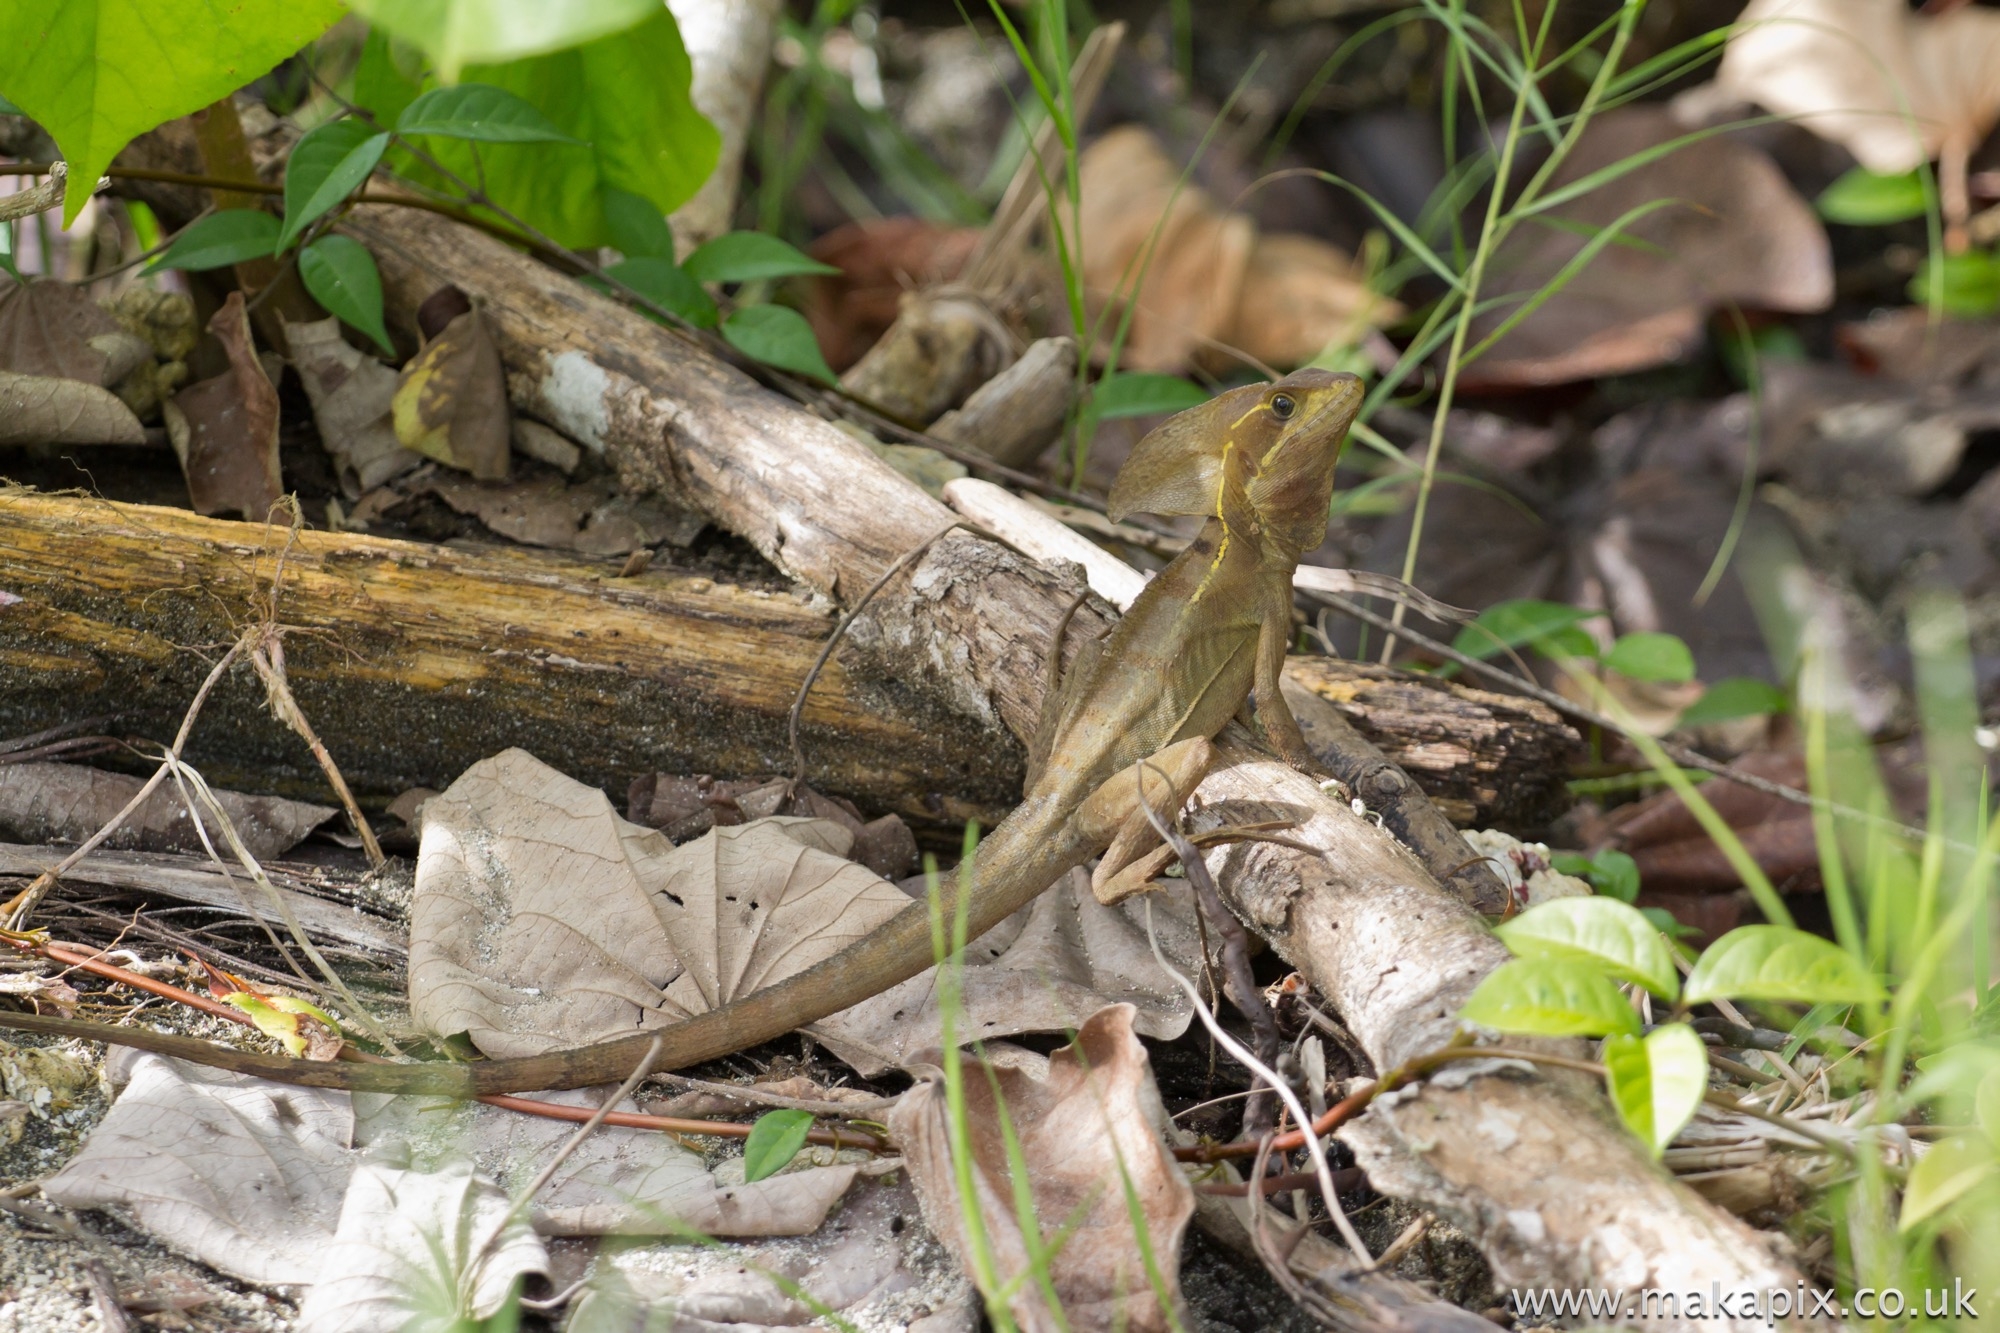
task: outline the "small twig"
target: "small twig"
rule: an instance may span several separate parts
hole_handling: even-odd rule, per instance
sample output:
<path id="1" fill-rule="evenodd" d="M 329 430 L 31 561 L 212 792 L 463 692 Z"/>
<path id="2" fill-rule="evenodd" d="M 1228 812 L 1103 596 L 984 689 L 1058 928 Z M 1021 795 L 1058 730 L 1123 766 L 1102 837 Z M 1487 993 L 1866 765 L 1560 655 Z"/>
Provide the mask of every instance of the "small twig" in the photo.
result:
<path id="1" fill-rule="evenodd" d="M 900 1099 L 880 1097 L 851 1102 L 795 1098 L 766 1091 L 756 1085 L 732 1084 L 667 1073 L 655 1073 L 652 1079 L 691 1091 L 703 1092 L 737 1101 L 783 1109 L 805 1110 L 817 1116 L 842 1117 L 889 1109 Z"/>
<path id="2" fill-rule="evenodd" d="M 1560 712 L 1620 735 L 1627 729 L 1611 716 L 1578 703 L 1548 688 L 1446 645 L 1342 597 L 1316 592 L 1308 594 L 1363 622 L 1392 633 L 1495 683 L 1503 684 Z M 1837 802 L 1752 774 L 1683 746 L 1660 741 L 1661 749 L 1678 764 L 1703 771 L 1765 794 L 1887 829 L 1919 842 L 1928 837 L 1924 829 Z M 1955 848 L 1975 852 L 1979 849 L 1961 842 L 1947 842 Z"/>
<path id="3" fill-rule="evenodd" d="M 747 1138 L 754 1128 L 753 1124 L 650 1115 L 630 1112 L 613 1112 L 605 1117 L 604 1123 L 617 1127 L 653 1130 L 675 1134 L 730 1138 Z M 500 1108 L 550 1119 L 582 1121 L 592 1114 L 579 1107 L 573 1107 L 505 1094 L 488 1094 L 476 1100 Z M 881 1135 L 864 1130 L 850 1129 L 816 1129 L 808 1132 L 806 1142 L 836 1148 L 854 1148 L 879 1153 L 896 1151 L 894 1146 Z"/>
<path id="4" fill-rule="evenodd" d="M 1148 938 L 1157 963 L 1191 999 L 1197 1015 L 1216 1042 L 1257 1075 L 1269 1081 L 1300 1125 L 1310 1121 L 1293 1090 L 1272 1070 L 1260 1063 L 1255 1056 L 1221 1028 L 1193 983 L 1168 961 L 1158 942 L 1152 919 L 1152 900 L 1148 896 L 1146 918 Z M 1325 1150 L 1317 1135 L 1305 1136 L 1303 1143 L 1313 1162 L 1317 1179 L 1330 1215 L 1351 1251 L 1365 1264 L 1373 1266 L 1369 1250 L 1354 1229 L 1339 1202 Z M 1164 822 L 1141 800 L 1157 829 L 1165 829 Z"/>

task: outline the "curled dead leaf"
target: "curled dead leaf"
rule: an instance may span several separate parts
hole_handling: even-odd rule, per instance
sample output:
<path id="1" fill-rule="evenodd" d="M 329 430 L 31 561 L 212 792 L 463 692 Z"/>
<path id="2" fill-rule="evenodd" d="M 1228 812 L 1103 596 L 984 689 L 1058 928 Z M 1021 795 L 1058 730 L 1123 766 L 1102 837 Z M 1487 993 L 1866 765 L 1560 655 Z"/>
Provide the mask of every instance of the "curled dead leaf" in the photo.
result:
<path id="1" fill-rule="evenodd" d="M 1251 217 L 1224 209 L 1199 187 L 1187 183 L 1150 130 L 1130 125 L 1108 132 L 1084 151 L 1081 162 L 1083 276 L 1092 319 L 1131 301 L 1133 318 L 1120 363 L 1129 370 L 1175 373 L 1198 361 L 1228 364 L 1234 350 L 1283 369 L 1304 363 L 1336 341 L 1354 341 L 1369 328 L 1400 317 L 1401 307 L 1371 291 L 1350 258 L 1318 238 L 1293 234 L 1260 235 Z"/>
<path id="2" fill-rule="evenodd" d="M 74 379 L 106 388 L 124 378 L 152 354 L 149 345 L 125 329 L 80 288 L 59 281 L 40 279 L 22 283 L 0 278 L 0 369 L 14 374 Z"/>
<path id="3" fill-rule="evenodd" d="M 285 326 L 291 362 L 307 392 L 322 444 L 335 463 L 343 491 L 353 498 L 421 465 L 422 456 L 401 446 L 391 417 L 397 382 L 396 372 L 345 342 L 337 317 Z"/>
<path id="4" fill-rule="evenodd" d="M 232 292 L 207 326 L 224 350 L 230 369 L 223 374 L 189 386 L 163 406 L 169 434 L 187 480 L 192 507 L 204 516 L 235 512 L 248 519 L 262 520 L 283 493 L 278 454 L 279 396 L 256 354 L 242 292 Z"/>
<path id="5" fill-rule="evenodd" d="M 138 445 L 145 443 L 145 429 L 133 410 L 109 390 L 81 380 L 0 371 L 0 445 L 91 444 Z"/>
<path id="6" fill-rule="evenodd" d="M 1915 10 L 1897 0 L 1753 0 L 1736 22 L 1717 74 L 1717 82 L 1728 92 L 1796 120 L 1823 137 L 1843 145 L 1869 170 L 1884 174 L 1904 173 L 1947 150 L 1968 155 L 2000 118 L 2000 11 L 1973 5 Z"/>
<path id="7" fill-rule="evenodd" d="M 402 371 L 391 405 L 396 438 L 406 447 L 482 480 L 504 480 L 509 474 L 509 414 L 505 373 L 497 348 L 479 311 L 475 307 L 451 318 Z"/>
<path id="8" fill-rule="evenodd" d="M 968 1060 L 963 1089 L 972 1185 L 996 1279 L 1010 1290 L 1009 1306 L 1023 1329 L 1035 1332 L 1062 1327 L 1123 1328 L 1139 1333 L 1180 1326 L 1179 1248 L 1194 1207 L 1193 1193 L 1161 1138 L 1165 1119 L 1144 1046 L 1132 1031 L 1133 1008 L 1116 1004 L 1092 1016 L 1078 1031 L 1075 1043 L 1051 1056 L 1041 1077 L 1022 1063 L 982 1064 Z M 926 1221 L 969 1271 L 975 1271 L 954 1156 L 952 1120 L 941 1078 L 915 1085 L 890 1113 L 889 1122 L 916 1185 Z M 1012 1169 L 1001 1119 L 1003 1111 L 1017 1137 L 1040 1235 L 1023 1235 L 1013 1193 L 1023 1181 Z M 1037 1283 L 1027 1277 L 1034 1249 L 1053 1247 L 1046 1268 L 1062 1313 L 1050 1310 Z"/>

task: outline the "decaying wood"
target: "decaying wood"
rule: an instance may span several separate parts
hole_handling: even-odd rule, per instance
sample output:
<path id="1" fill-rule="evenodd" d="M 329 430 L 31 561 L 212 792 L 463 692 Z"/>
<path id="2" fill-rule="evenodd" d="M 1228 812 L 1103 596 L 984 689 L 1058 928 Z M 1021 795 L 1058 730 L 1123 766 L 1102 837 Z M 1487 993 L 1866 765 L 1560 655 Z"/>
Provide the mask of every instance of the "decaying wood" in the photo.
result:
<path id="1" fill-rule="evenodd" d="M 842 598 L 856 598 L 896 559 L 952 522 L 948 512 L 845 437 L 665 331 L 488 240 L 431 215 L 360 208 L 344 225 L 374 249 L 401 312 L 447 281 L 485 302 L 508 366 L 513 403 L 606 455 L 633 484 L 670 487 L 802 580 Z M 1372 1113 L 1365 1145 L 1372 1177 L 1391 1192 L 1420 1199 L 1477 1238 L 1504 1279 L 1526 1285 L 1690 1286 L 1696 1280 L 1790 1288 L 1800 1277 L 1760 1236 L 1667 1179 L 1609 1119 L 1600 1094 L 1540 1075 L 1473 1071 L 1461 1087 L 1439 1079 Z M 1394 839 L 1292 770 L 1238 746 L 1197 797 L 1235 822 L 1283 816 L 1327 853 L 1317 857 L 1265 844 L 1217 854 L 1218 878 L 1233 907 L 1331 998 L 1380 1068 L 1443 1042 L 1461 999 L 1506 953 L 1468 908 L 1436 884 Z M 866 619 L 884 669 L 917 680 L 1024 735 L 1034 728 L 1044 679 L 1043 651 L 1077 588 L 988 541 L 956 533 L 934 543 Z M 1086 605 L 1069 641 L 1098 633 L 1105 616 Z"/>
<path id="2" fill-rule="evenodd" d="M 181 854 L 99 850 L 63 877 L 65 883 L 97 885 L 153 900 L 168 899 L 199 904 L 237 915 L 261 915 L 282 930 L 284 920 L 243 873 L 226 878 L 206 857 Z M 387 919 L 354 909 L 370 896 L 339 873 L 312 866 L 291 867 L 279 862 L 262 862 L 262 867 L 273 885 L 289 904 L 303 928 L 316 940 L 337 940 L 399 962 L 408 954 L 407 930 Z M 68 848 L 0 844 L 0 877 L 33 877 L 64 859 Z"/>
<path id="3" fill-rule="evenodd" d="M 1378 666 L 1319 657 L 1294 657 L 1288 661 L 1287 680 L 1333 705 L 1349 723 L 1422 787 L 1433 803 L 1458 827 L 1534 831 L 1545 827 L 1570 806 L 1565 778 L 1582 745 L 1579 735 L 1553 709 L 1533 700 L 1476 689 L 1454 682 Z"/>
<path id="4" fill-rule="evenodd" d="M 280 551 L 284 556 L 277 621 L 300 629 L 285 639 L 292 689 L 352 786 L 373 801 L 419 786 L 443 788 L 472 762 L 512 745 L 621 796 L 632 777 L 655 770 L 739 776 L 791 771 L 785 716 L 834 619 L 794 594 L 745 589 L 665 570 L 619 579 L 612 568 L 520 549 L 466 550 L 350 534 L 298 533 L 279 527 L 198 518 L 185 512 L 16 490 L 0 491 L 0 583 L 12 596 L 0 611 L 0 734 L 22 734 L 89 713 L 118 713 L 121 732 L 170 734 L 208 667 L 197 648 L 225 646 L 263 614 Z M 1018 798 L 1022 755 L 1007 736 L 833 661 L 819 676 L 801 719 L 810 781 L 868 807 L 953 826 L 972 816 L 991 822 Z M 323 797 L 324 780 L 303 744 L 270 717 L 248 672 L 233 675 L 206 707 L 188 758 L 216 781 Z"/>
<path id="5" fill-rule="evenodd" d="M 929 433 L 939 440 L 984 454 L 1009 467 L 1022 468 L 1031 464 L 1055 440 L 1074 400 L 1078 350 L 1073 339 L 1060 336 L 1036 340 L 1008 367 L 976 389 L 963 404 L 935 422 Z"/>
<path id="6" fill-rule="evenodd" d="M 841 379 L 842 387 L 888 416 L 920 428 L 966 400 L 971 391 L 1003 371 L 1015 358 L 1014 339 L 1006 327 L 979 299 L 948 293 L 908 293 L 903 296 L 898 320 Z"/>
<path id="7" fill-rule="evenodd" d="M 1480 1245 L 1500 1286 L 1696 1290 L 1791 1289 L 1801 1278 L 1776 1239 L 1752 1229 L 1668 1177 L 1616 1121 L 1597 1086 L 1574 1076 L 1554 1077 L 1496 1064 L 1437 1076 L 1377 1100 L 1366 1115 L 1341 1132 L 1378 1190 L 1412 1200 L 1450 1220 Z M 1295 823 L 1285 837 L 1316 849 L 1316 855 L 1269 843 L 1237 844 L 1207 857 L 1233 907 L 1335 1007 L 1380 1071 L 1450 1041 L 1458 1009 L 1479 981 L 1509 955 L 1476 914 L 1434 884 L 1409 851 L 1339 806 L 1329 808 L 1313 781 L 1225 734 L 1223 767 L 1202 785 L 1197 829 L 1283 818 Z M 1717 1327 L 1698 1320 L 1661 1320 L 1658 1327 Z M 1551 1044 L 1581 1058 L 1583 1042 Z M 1753 1316 L 1739 1326 L 1764 1328 Z"/>

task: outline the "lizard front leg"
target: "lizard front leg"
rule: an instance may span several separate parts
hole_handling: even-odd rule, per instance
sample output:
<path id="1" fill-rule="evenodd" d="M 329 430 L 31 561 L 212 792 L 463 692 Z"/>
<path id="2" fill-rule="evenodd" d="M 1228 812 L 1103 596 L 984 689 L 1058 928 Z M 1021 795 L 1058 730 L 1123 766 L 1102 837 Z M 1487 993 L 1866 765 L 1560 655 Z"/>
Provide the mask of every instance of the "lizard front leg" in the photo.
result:
<path id="1" fill-rule="evenodd" d="M 1074 825 L 1087 837 L 1109 843 L 1092 876 L 1092 890 L 1101 903 L 1112 905 L 1140 891 L 1172 860 L 1173 852 L 1164 846 L 1148 815 L 1148 809 L 1170 821 L 1213 766 L 1214 748 L 1208 738 L 1196 737 L 1173 744 L 1105 781 L 1078 807 Z"/>
<path id="2" fill-rule="evenodd" d="M 1280 680 L 1291 639 L 1291 613 L 1290 582 L 1284 584 L 1282 595 L 1273 597 L 1260 626 L 1256 652 L 1254 683 L 1256 720 L 1269 743 L 1289 765 L 1317 779 L 1331 776 L 1313 755 L 1299 725 L 1282 696 Z"/>

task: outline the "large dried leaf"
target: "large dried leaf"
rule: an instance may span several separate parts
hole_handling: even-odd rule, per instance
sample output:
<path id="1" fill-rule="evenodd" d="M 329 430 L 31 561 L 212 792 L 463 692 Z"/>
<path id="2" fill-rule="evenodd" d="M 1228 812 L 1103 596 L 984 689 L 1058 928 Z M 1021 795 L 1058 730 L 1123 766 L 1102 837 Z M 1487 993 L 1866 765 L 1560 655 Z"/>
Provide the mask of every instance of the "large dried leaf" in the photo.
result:
<path id="1" fill-rule="evenodd" d="M 1479 337 L 1499 327 L 1527 299 L 1551 285 L 1568 263 L 1631 211 L 1664 201 L 1617 232 L 1575 277 L 1465 370 L 1465 384 L 1486 387 L 1556 383 L 1632 371 L 1677 360 L 1700 346 L 1708 312 L 1731 303 L 1747 308 L 1802 312 L 1824 309 L 1833 295 L 1830 250 L 1823 226 L 1765 153 L 1748 144 L 1717 136 L 1682 147 L 1516 228 L 1496 253 L 1483 297 L 1518 297 L 1474 322 Z M 1595 119 L 1552 182 L 1553 190 L 1669 141 L 1683 132 L 1663 108 L 1627 106 Z"/>
<path id="2" fill-rule="evenodd" d="M 1036 1248 L 1070 1232 L 1046 1267 L 1068 1328 L 1126 1328 L 1137 1333 L 1177 1326 L 1179 1248 L 1195 1199 L 1162 1139 L 1166 1119 L 1129 1006 L 1115 1005 L 1095 1015 L 1080 1028 L 1075 1043 L 1050 1057 L 1045 1078 L 1017 1065 L 984 1067 L 968 1059 L 964 1078 L 965 1124 L 975 1198 L 1000 1283 L 1019 1283 L 1009 1305 L 1024 1330 L 1061 1328 L 1034 1280 L 1027 1278 L 1031 1240 L 1020 1231 L 1013 1195 L 1019 1180 L 1009 1161 L 1001 1121 L 1002 1107 L 1018 1139 L 1038 1228 Z M 903 1152 L 930 1226 L 970 1271 L 970 1251 L 953 1153 L 951 1117 L 941 1079 L 914 1086 L 890 1113 L 889 1124 Z M 1154 1267 L 1150 1274 L 1138 1244 L 1142 1226 Z"/>
<path id="3" fill-rule="evenodd" d="M 1736 23 L 1716 78 L 1725 90 L 1802 124 L 1846 148 L 1869 170 L 1884 174 L 1904 173 L 1937 155 L 1949 144 L 1968 154 L 2000 118 L 2000 12 L 1973 5 L 1952 6 L 1937 14 L 1912 9 L 1898 0 L 1753 0 Z"/>
<path id="4" fill-rule="evenodd" d="M 340 1215 L 338 1229 L 299 1314 L 302 1333 L 393 1333 L 416 1328 L 452 1329 L 497 1313 L 522 1275 L 547 1272 L 547 1253 L 523 1217 L 509 1221 L 509 1198 L 463 1159 L 427 1173 L 371 1162 L 355 1169 Z"/>
<path id="5" fill-rule="evenodd" d="M 1371 292 L 1347 256 L 1317 238 L 1292 234 L 1261 235 L 1248 215 L 1224 209 L 1200 187 L 1187 183 L 1150 130 L 1129 125 L 1112 131 L 1088 147 L 1080 160 L 1082 207 L 1082 270 L 1093 320 L 1115 302 L 1130 301 L 1134 308 L 1120 367 L 1137 371 L 1178 372 L 1197 359 L 1228 365 L 1230 347 L 1285 368 L 1304 363 L 1335 341 L 1354 341 L 1371 326 L 1399 317 L 1401 307 Z"/>
<path id="6" fill-rule="evenodd" d="M 498 351 L 478 309 L 470 309 L 450 321 L 403 369 L 393 399 L 393 428 L 402 445 L 483 480 L 504 480 L 509 474 L 509 415 L 505 374 Z"/>
<path id="7" fill-rule="evenodd" d="M 0 370 L 0 445 L 87 444 L 139 445 L 145 442 L 144 427 L 132 409 L 107 389 L 82 380 L 17 374 Z"/>
<path id="8" fill-rule="evenodd" d="M 848 860 L 855 834 L 829 819 L 769 818 L 715 829 L 676 849 L 663 834 L 618 818 L 602 793 L 566 778 L 522 751 L 511 750 L 472 766 L 447 792 L 426 804 L 411 921 L 410 1003 L 418 1021 L 439 1034 L 465 1033 L 489 1056 L 515 1056 L 588 1043 L 678 1021 L 782 980 L 870 933 L 911 903 L 902 890 Z M 1072 880 L 973 943 L 960 1030 L 988 1037 L 1070 1029 L 1114 999 L 1136 1002 L 1143 1032 L 1177 1037 L 1191 1016 L 1184 1000 L 1159 970 L 1144 937 L 1140 904 L 1108 910 Z M 933 970 L 806 1029 L 866 1073 L 935 1052 L 941 1028 Z M 1199 941 L 1188 894 L 1163 889 L 1154 906 L 1165 949 L 1185 967 L 1198 966 Z"/>
<path id="9" fill-rule="evenodd" d="M 670 1134 L 605 1125 L 584 1141 L 536 1196 L 528 1216 L 541 1235 L 674 1235 L 691 1228 L 711 1236 L 789 1236 L 813 1233 L 856 1178 L 854 1165 L 803 1166 L 755 1183 L 719 1183 L 701 1156 Z M 575 1129 L 575 1125 L 467 1101 L 362 1094 L 356 1100 L 355 1144 L 372 1152 L 391 1140 L 401 1141 L 414 1166 L 432 1170 L 458 1157 L 494 1164 L 500 1186 L 510 1194 L 532 1182 Z M 537 1100 L 594 1110 L 604 1099 L 603 1089 L 541 1094 Z M 618 1110 L 639 1110 L 629 1099 Z"/>
<path id="10" fill-rule="evenodd" d="M 0 831 L 13 841 L 33 844 L 76 843 L 91 837 L 134 797 L 144 784 L 139 778 L 74 764 L 34 762 L 0 766 Z M 337 809 L 281 798 L 217 790 L 216 799 L 248 849 L 259 859 L 279 856 L 338 813 Z M 163 783 L 103 845 L 113 849 L 198 852 L 204 849 L 185 801 L 171 783 Z M 214 846 L 222 847 L 222 836 L 213 815 L 203 809 L 202 822 Z"/>
<path id="11" fill-rule="evenodd" d="M 521 750 L 511 750 L 475 765 L 426 807 L 411 921 L 411 1003 L 418 1020 L 439 1033 L 466 1032 L 489 1056 L 527 1055 L 664 1025 L 796 972 L 873 929 L 909 902 L 899 890 L 839 856 L 852 842 L 847 830 L 820 820 L 769 820 L 722 830 L 677 850 L 660 834 L 620 819 L 602 793 L 568 779 Z"/>
<path id="12" fill-rule="evenodd" d="M 148 1055 L 138 1055 L 130 1062 L 131 1081 L 74 1158 L 42 1187 L 50 1200 L 72 1208 L 121 1205 L 161 1242 L 238 1278 L 265 1283 L 315 1282 L 334 1232 L 351 1164 L 352 1113 L 347 1093 L 280 1085 Z"/>
<path id="13" fill-rule="evenodd" d="M 127 331 L 80 288 L 50 279 L 20 283 L 0 278 L 0 370 L 16 374 L 70 379 L 104 387 L 119 381 L 149 355 L 150 347 Z"/>
<path id="14" fill-rule="evenodd" d="M 331 317 L 318 321 L 285 325 L 291 363 L 305 387 L 324 448 L 334 461 L 344 490 L 354 497 L 422 464 L 421 456 L 401 446 L 390 413 L 398 377 L 393 370 L 347 343 L 340 331 L 340 320 Z"/>
<path id="15" fill-rule="evenodd" d="M 277 392 L 257 359 L 242 293 L 232 292 L 207 326 L 227 355 L 229 371 L 181 390 L 164 408 L 169 433 L 188 482 L 191 504 L 199 514 L 214 515 L 235 512 L 250 520 L 263 520 L 283 492 L 278 455 L 279 402 Z"/>

